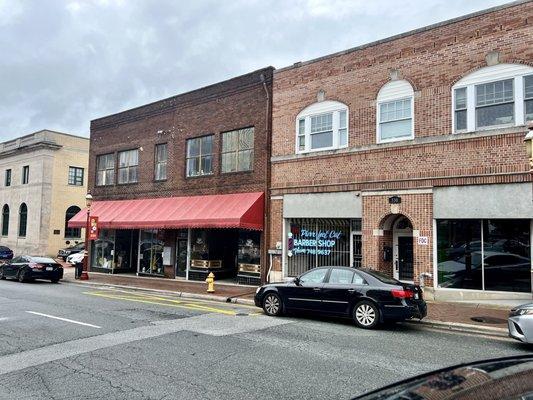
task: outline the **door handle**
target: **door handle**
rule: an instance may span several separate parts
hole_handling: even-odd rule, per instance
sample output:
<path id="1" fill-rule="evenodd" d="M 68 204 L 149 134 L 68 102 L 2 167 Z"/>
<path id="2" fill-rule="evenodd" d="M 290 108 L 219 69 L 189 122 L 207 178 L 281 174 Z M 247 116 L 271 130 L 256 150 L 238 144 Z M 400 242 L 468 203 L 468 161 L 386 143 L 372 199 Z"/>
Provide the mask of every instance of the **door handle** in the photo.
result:
<path id="1" fill-rule="evenodd" d="M 316 287 L 313 289 L 316 293 L 317 292 L 321 291 L 321 288 Z"/>
<path id="2" fill-rule="evenodd" d="M 348 289 L 349 294 L 350 293 L 353 293 L 357 290 L 355 289 Z"/>

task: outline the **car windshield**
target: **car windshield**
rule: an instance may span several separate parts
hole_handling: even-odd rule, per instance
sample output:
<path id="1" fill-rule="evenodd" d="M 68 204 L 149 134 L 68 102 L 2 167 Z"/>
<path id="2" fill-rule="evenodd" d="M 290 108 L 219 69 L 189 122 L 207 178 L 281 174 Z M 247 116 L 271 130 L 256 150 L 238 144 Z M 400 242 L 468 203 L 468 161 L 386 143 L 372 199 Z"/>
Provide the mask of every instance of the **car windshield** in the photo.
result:
<path id="1" fill-rule="evenodd" d="M 370 275 L 384 283 L 391 284 L 401 284 L 401 282 L 378 271 L 368 269 L 364 268 L 366 269 L 359 269 L 362 271 Z"/>

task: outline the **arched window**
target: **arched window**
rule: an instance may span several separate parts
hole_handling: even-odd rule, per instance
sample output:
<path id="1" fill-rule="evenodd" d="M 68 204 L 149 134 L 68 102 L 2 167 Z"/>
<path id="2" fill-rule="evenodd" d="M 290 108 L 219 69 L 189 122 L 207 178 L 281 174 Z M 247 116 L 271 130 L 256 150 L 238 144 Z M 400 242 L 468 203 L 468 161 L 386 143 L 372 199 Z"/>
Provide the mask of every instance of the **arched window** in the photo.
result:
<path id="1" fill-rule="evenodd" d="M 9 219 L 10 211 L 9 207 L 6 203 L 3 207 L 2 212 L 2 236 L 8 236 L 9 232 Z"/>
<path id="2" fill-rule="evenodd" d="M 296 120 L 296 152 L 300 153 L 341 148 L 348 146 L 348 108 L 345 104 L 335 101 L 322 101 L 311 105 L 307 107 L 298 114 Z"/>
<path id="3" fill-rule="evenodd" d="M 27 207 L 25 203 L 20 204 L 19 213 L 19 227 L 18 236 L 21 237 L 26 237 L 27 227 L 27 214 L 28 212 Z"/>
<path id="4" fill-rule="evenodd" d="M 68 221 L 72 218 L 81 210 L 80 207 L 76 206 L 71 206 L 66 210 L 65 219 L 65 238 L 80 238 L 81 236 L 81 229 L 79 228 L 69 228 L 68 225 Z"/>
<path id="5" fill-rule="evenodd" d="M 463 77 L 452 87 L 452 105 L 453 133 L 459 133 L 480 130 L 521 125 L 533 120 L 533 67 L 519 64 L 498 64 L 479 69 Z"/>
<path id="6" fill-rule="evenodd" d="M 380 90 L 377 97 L 377 142 L 382 143 L 414 139 L 414 92 L 410 83 L 404 80 L 396 80 L 386 83 Z"/>

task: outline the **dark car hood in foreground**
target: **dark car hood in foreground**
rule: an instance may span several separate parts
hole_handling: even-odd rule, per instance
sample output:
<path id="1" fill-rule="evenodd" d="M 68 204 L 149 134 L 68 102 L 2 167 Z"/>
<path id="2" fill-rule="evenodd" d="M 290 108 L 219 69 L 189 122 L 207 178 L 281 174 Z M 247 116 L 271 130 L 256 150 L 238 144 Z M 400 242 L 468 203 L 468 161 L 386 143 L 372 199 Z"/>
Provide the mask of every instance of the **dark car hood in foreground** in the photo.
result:
<path id="1" fill-rule="evenodd" d="M 475 399 L 480 400 L 517 400 L 528 395 L 533 395 L 533 355 L 510 357 L 488 360 L 465 364 L 439 370 L 400 382 L 358 397 L 353 400 L 430 400 L 434 399 L 459 400 Z"/>

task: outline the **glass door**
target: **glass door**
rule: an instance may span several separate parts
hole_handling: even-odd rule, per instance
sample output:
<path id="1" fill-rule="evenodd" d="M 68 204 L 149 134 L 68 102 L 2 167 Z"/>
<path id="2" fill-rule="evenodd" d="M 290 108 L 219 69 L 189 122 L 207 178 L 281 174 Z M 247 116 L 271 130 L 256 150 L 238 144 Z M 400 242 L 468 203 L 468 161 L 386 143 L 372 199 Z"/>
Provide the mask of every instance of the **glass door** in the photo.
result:
<path id="1" fill-rule="evenodd" d="M 176 246 L 176 276 L 181 277 L 186 277 L 187 260 L 188 240 L 182 238 L 178 238 Z"/>

